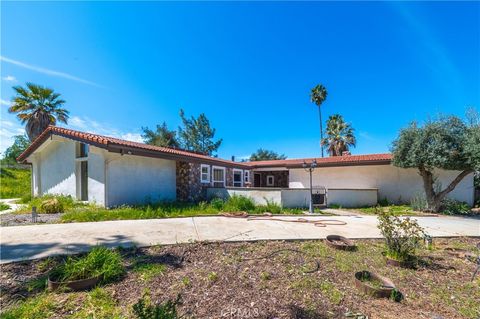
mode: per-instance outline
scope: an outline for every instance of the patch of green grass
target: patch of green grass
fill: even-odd
[[[22,302],[10,309],[1,313],[0,316],[1,319],[41,319],[53,317],[57,308],[52,295],[44,293],[39,295],[35,297]]]
[[[182,284],[187,287],[190,286],[191,282],[189,277],[183,277],[182,280]]]
[[[358,211],[364,214],[373,215],[377,215],[382,212],[390,213],[394,215],[394,216],[407,215],[415,215],[419,213],[415,211],[409,206],[407,205],[390,205],[388,206],[377,206],[358,208],[350,209],[353,210]]]
[[[260,273],[260,275],[261,280],[262,280],[266,281],[271,279],[271,273],[269,272],[264,272],[266,271]]]
[[[124,273],[124,268],[122,264],[122,258],[118,251],[108,249],[102,246],[95,246],[88,254],[81,256],[68,256],[65,261],[53,269],[50,273],[51,278],[57,281],[70,281],[84,279],[96,276],[102,275],[102,282],[104,283],[112,281]]]
[[[87,297],[83,303],[82,308],[78,311],[70,318],[75,319],[85,318],[106,319],[118,319],[123,318],[121,315],[121,311],[116,302],[109,292],[101,288],[96,288],[88,293]]]
[[[48,276],[44,275],[34,279],[27,282],[26,283],[26,287],[28,292],[35,292],[45,290],[47,286],[47,280]]]
[[[84,206],[76,206],[72,208],[67,208],[65,213],[61,216],[61,222],[89,222],[111,220],[123,220],[146,219],[199,216],[202,215],[216,215],[222,212],[232,212],[245,211],[252,214],[260,214],[265,212],[278,213],[278,206],[272,204],[255,206],[251,200],[245,197],[239,196],[235,196],[226,201],[215,199],[210,202],[190,203],[177,202],[165,203],[143,206],[122,206],[117,208],[107,209],[92,205]],[[281,213],[297,214],[303,211],[300,209],[291,209],[281,208]]]
[[[8,168],[2,167],[0,170],[0,198],[21,198],[30,196],[31,192],[31,174],[30,169],[26,169]]]
[[[320,290],[323,296],[329,299],[330,303],[338,305],[343,298],[343,294],[340,290],[336,288],[334,284],[326,280],[319,280],[315,278],[309,276],[305,276],[298,280],[291,283],[290,288],[291,288],[300,292],[307,290]]]
[[[0,211],[2,211],[10,209],[10,206],[9,205],[4,203],[0,203]]]
[[[48,194],[40,197],[35,197],[26,202],[24,202],[25,206],[16,212],[19,213],[31,212],[33,205],[37,208],[37,213],[52,213],[48,210],[51,210],[53,205],[60,208],[61,206],[61,212],[65,211],[72,210],[84,207],[95,207],[94,205],[82,203],[75,200],[72,196],[58,195],[52,195]]]
[[[209,281],[214,282],[216,282],[217,281],[219,277],[217,273],[215,272],[212,272],[208,273],[207,277]]]
[[[134,272],[138,273],[141,280],[146,281],[150,281],[154,278],[164,273],[167,269],[167,267],[163,264],[147,263],[143,263],[145,264],[137,264],[133,269]]]

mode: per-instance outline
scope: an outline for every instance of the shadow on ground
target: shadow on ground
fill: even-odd
[[[0,245],[0,257],[1,263],[6,263],[15,261],[19,261],[27,259],[33,259],[45,257],[42,253],[47,250],[55,252],[54,255],[74,254],[89,251],[94,245],[102,245],[110,248],[117,247],[129,247],[136,246],[136,244],[129,236],[119,235],[115,235],[107,237],[97,237],[95,244],[75,243],[64,244],[59,242],[41,243],[3,244]]]

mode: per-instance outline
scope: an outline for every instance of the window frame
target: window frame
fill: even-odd
[[[201,164],[200,177],[201,183],[209,184],[211,181],[211,169],[210,165],[205,164]],[[207,168],[207,173],[205,173],[203,172],[203,168]],[[203,175],[206,174],[207,174],[207,179],[203,179]]]
[[[266,186],[269,187],[273,187],[275,184],[275,180],[274,175],[267,175],[266,180]],[[269,179],[271,178],[271,183],[269,183]]]
[[[244,174],[243,170],[239,169],[233,169],[232,175],[232,181],[233,187],[243,187],[244,183],[243,181],[244,175]],[[235,182],[235,173],[240,173],[240,180],[239,182]],[[239,183],[240,183],[240,186],[234,185]]]
[[[245,170],[243,175],[243,179],[244,183],[249,183],[250,181],[250,171],[246,170]]]
[[[227,186],[226,185],[226,171],[225,167],[216,166],[212,166],[211,175],[211,184],[214,188],[215,187],[214,183],[223,183],[223,187]],[[217,180],[215,180],[215,176],[214,172],[217,168],[217,170],[222,170],[223,172],[223,181]]]

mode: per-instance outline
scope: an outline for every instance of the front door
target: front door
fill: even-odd
[[[257,173],[254,173],[254,187],[261,187],[261,175]]]

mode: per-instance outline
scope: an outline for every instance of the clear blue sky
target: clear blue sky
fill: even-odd
[[[319,156],[319,128],[317,108],[309,101],[309,91],[316,83],[323,83],[330,93],[323,107],[324,118],[338,111],[356,130],[358,145],[353,154],[386,152],[399,129],[413,120],[421,120],[441,112],[463,116],[467,107],[480,107],[480,3],[358,2],[257,3],[181,2],[31,3],[2,1],[1,6],[1,125],[2,151],[11,141],[11,135],[22,131],[17,120],[5,110],[13,94],[11,86],[29,81],[51,87],[61,93],[71,114],[71,127],[138,140],[141,126],[151,126],[166,121],[172,129],[180,124],[178,113],[180,106],[190,115],[206,114],[224,142],[218,153],[220,157],[247,156],[261,146],[292,157]]]

